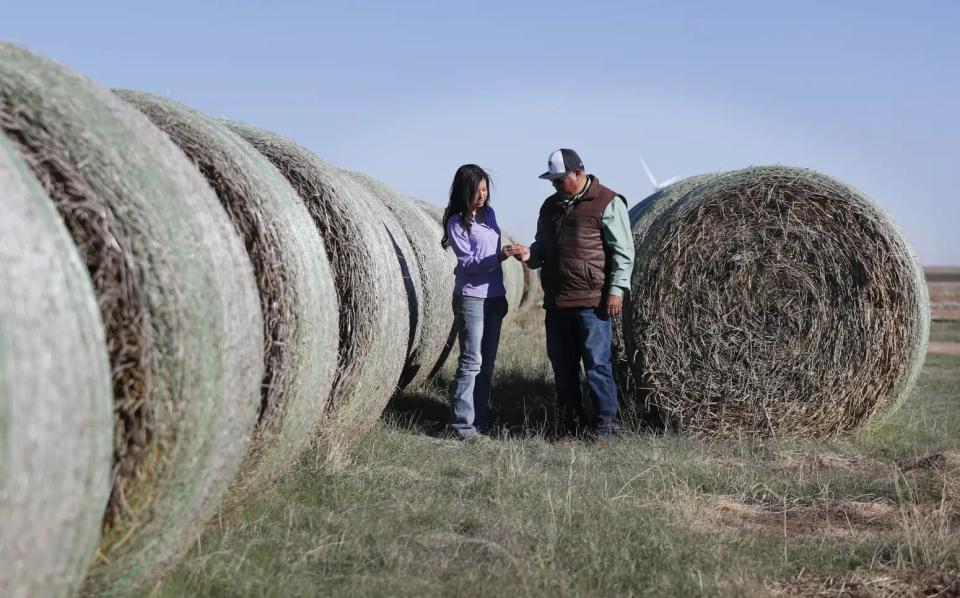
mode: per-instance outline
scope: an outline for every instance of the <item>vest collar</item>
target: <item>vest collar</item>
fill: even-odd
[[[587,182],[583,190],[575,196],[564,196],[559,193],[555,193],[553,198],[561,204],[578,203],[581,201],[587,201],[595,199],[598,195],[598,190],[600,189],[599,180],[595,175],[589,174],[587,177]]]

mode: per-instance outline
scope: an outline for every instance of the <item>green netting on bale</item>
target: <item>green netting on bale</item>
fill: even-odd
[[[405,388],[419,367],[419,357],[421,349],[426,293],[420,260],[421,254],[414,249],[414,241],[409,236],[411,223],[401,218],[403,213],[390,208],[389,204],[394,201],[394,192],[381,183],[362,173],[340,169],[340,173],[367,193],[369,199],[387,228],[391,242],[394,246],[404,286],[409,325],[407,350],[405,356],[404,367],[398,382],[398,389]]]
[[[0,596],[71,596],[79,589],[99,542],[103,511],[109,496],[113,405],[106,343],[94,292],[82,261],[54,207],[27,166],[4,135],[0,134],[0,271],[0,564]]]
[[[0,128],[11,138],[55,204],[89,271],[104,324],[113,374],[115,435],[112,493],[99,554],[87,582],[86,590],[128,594],[163,572],[200,532],[234,477],[248,446],[258,410],[263,366],[261,320],[256,288],[248,256],[216,196],[182,152],[140,113],[91,80],[21,48],[0,43]]]
[[[432,217],[417,206],[414,200],[361,173],[349,172],[350,177],[370,188],[376,198],[383,203],[399,222],[414,253],[414,259],[409,261],[417,266],[415,284],[417,295],[414,325],[417,331],[417,342],[409,354],[400,386],[417,388],[427,381],[429,375],[445,347],[452,324],[451,297],[453,288],[453,271],[455,260],[451,253],[439,249],[442,230]]]
[[[217,194],[247,248],[260,292],[260,303],[264,324],[264,376],[261,386],[261,402],[258,429],[238,485],[245,492],[257,488],[258,482],[279,476],[310,442],[322,417],[331,390],[337,365],[338,323],[337,297],[323,242],[302,201],[281,173],[248,143],[219,122],[181,104],[141,92],[117,91],[118,95],[138,108],[171,138],[195,164]]]
[[[429,369],[427,380],[431,379],[440,371],[450,354],[456,341],[456,331],[454,327],[454,317],[452,305],[452,300],[455,283],[454,269],[457,263],[456,256],[450,247],[443,250],[444,259],[449,266],[443,279],[445,283],[442,292],[446,292],[447,300],[447,309],[444,313],[442,324],[446,331],[446,338],[436,359]],[[443,209],[430,203],[414,199],[413,203],[440,227],[440,237],[436,241],[436,247],[442,249],[440,243],[443,233]]]
[[[338,458],[350,442],[373,425],[396,390],[410,342],[407,294],[398,260],[398,237],[403,235],[385,217],[389,217],[368,192],[342,173],[307,150],[276,134],[238,123],[225,123],[259,151],[284,174],[305,204],[323,238],[334,277],[340,306],[338,370],[330,406],[330,417],[323,427],[322,439],[331,458]]]
[[[623,343],[617,364],[628,408],[643,401],[655,407],[669,424],[680,430],[723,434],[749,432],[767,435],[827,434],[856,429],[896,406],[908,393],[922,364],[929,328],[928,299],[920,265],[896,225],[865,195],[834,179],[806,169],[779,167],[757,167],[682,181],[633,208],[632,218],[637,254]]]

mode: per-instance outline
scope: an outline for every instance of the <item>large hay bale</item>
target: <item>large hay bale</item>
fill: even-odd
[[[112,423],[112,397],[106,344],[94,293],[84,266],[52,203],[4,135],[0,133],[0,354],[0,576],[0,597],[70,596],[79,588],[99,541],[102,516],[109,494]]]
[[[618,370],[636,387],[626,389],[626,399],[646,398],[677,429],[718,433],[745,431],[773,435],[823,434],[855,429],[906,397],[923,361],[929,326],[926,291],[919,263],[894,223],[868,197],[836,180],[809,170],[777,166],[753,168],[681,181],[631,209],[637,254]]]
[[[309,151],[276,134],[238,123],[225,123],[249,142],[283,173],[304,202],[324,240],[327,254],[333,271],[340,306],[338,370],[330,407],[330,420],[324,425],[323,436],[331,457],[338,457],[351,440],[374,425],[397,387],[403,368],[409,342],[409,313],[406,290],[398,262],[396,225],[385,220],[385,213],[362,187]]]
[[[443,230],[432,217],[417,206],[414,200],[362,173],[346,172],[355,181],[367,187],[371,192],[397,219],[414,254],[407,262],[416,265],[413,285],[417,297],[411,301],[412,317],[411,323],[416,331],[416,341],[411,347],[400,385],[416,388],[425,383],[444,350],[453,322],[451,299],[454,283],[452,274],[456,261],[452,252],[440,251],[439,246]]]
[[[243,488],[256,488],[258,482],[281,474],[309,442],[321,418],[332,388],[337,364],[338,324],[337,300],[333,280],[322,239],[300,198],[279,171],[247,142],[215,120],[181,104],[141,92],[117,91],[118,95],[138,108],[171,138],[196,165],[217,194],[247,249],[259,287],[264,330],[264,372],[257,432],[241,474]]]
[[[262,362],[262,324],[251,266],[242,245],[214,193],[178,148],[140,113],[97,84],[57,64],[10,44],[0,44],[0,128],[11,138],[55,204],[83,258],[92,279],[105,329],[113,376],[115,434],[113,484],[100,553],[86,585],[88,591],[130,592],[161,572],[200,533],[233,478],[247,448],[258,409]]]
[[[414,248],[409,233],[408,223],[402,222],[395,211],[389,208],[388,204],[392,199],[393,192],[377,181],[359,172],[338,169],[339,173],[364,191],[386,226],[400,266],[401,276],[404,285],[409,325],[407,349],[405,355],[404,366],[397,386],[398,390],[406,387],[419,367],[419,354],[421,350],[422,323],[424,318],[425,296],[424,280],[420,273],[420,255]]]

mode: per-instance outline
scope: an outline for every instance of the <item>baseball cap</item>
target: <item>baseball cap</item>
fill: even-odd
[[[585,169],[579,156],[573,149],[561,148],[551,153],[548,159],[548,171],[538,177],[542,179],[552,180],[560,178],[572,171],[578,169]]]

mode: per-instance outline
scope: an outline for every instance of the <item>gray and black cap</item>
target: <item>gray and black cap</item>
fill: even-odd
[[[584,166],[579,156],[574,150],[566,148],[561,148],[551,153],[548,160],[548,170],[538,177],[542,179],[553,180],[560,178],[573,171],[578,169],[583,170]]]

